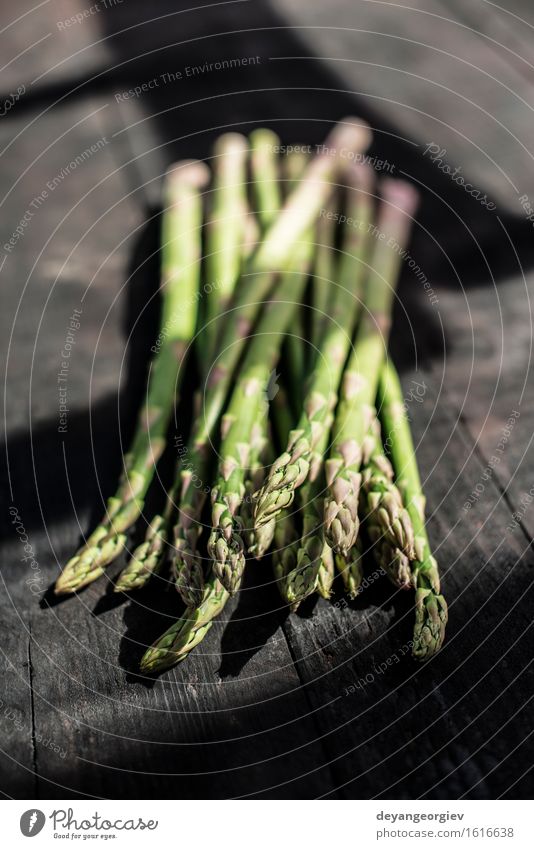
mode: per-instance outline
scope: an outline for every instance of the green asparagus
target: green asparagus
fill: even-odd
[[[199,605],[186,608],[181,617],[146,651],[141,660],[140,665],[141,672],[146,673],[160,672],[185,659],[191,650],[202,641],[212,624],[213,620],[223,609],[228,599],[228,594],[213,575],[207,582]]]
[[[262,229],[268,228],[274,221],[279,213],[281,202],[281,192],[279,182],[277,156],[276,152],[280,144],[280,139],[273,131],[263,128],[252,131],[250,136],[251,156],[252,188],[257,212]]]
[[[207,379],[202,412],[197,416],[187,449],[187,470],[182,488],[180,506],[174,533],[178,553],[175,559],[175,570],[178,575],[183,567],[191,571],[191,564],[196,563],[196,573],[200,576],[201,570],[197,558],[196,547],[201,530],[200,516],[205,497],[203,485],[209,477],[210,443],[224,406],[234,371],[262,305],[276,285],[277,279],[276,270],[286,267],[290,264],[295,243],[309,230],[332,191],[332,181],[346,166],[341,156],[326,152],[310,162],[299,185],[287,197],[280,214],[267,231],[258,249],[250,259],[244,281],[237,288],[231,311],[227,313],[219,345],[219,355]],[[368,125],[355,123],[350,119],[334,128],[324,147],[327,151],[364,150],[370,141]],[[193,475],[198,486],[190,485]],[[182,517],[188,527],[183,527]]]
[[[439,651],[444,639],[448,615],[447,604],[441,592],[438,565],[431,552],[425,521],[425,498],[423,494],[410,428],[406,415],[400,382],[393,365],[389,361],[382,370],[379,388],[379,408],[395,471],[396,481],[410,515],[415,534],[415,553],[411,566],[412,580],[416,591],[414,639],[412,653],[417,660],[426,660]]]
[[[325,427],[310,456],[310,469],[308,478],[299,491],[299,501],[301,505],[302,521],[302,533],[297,552],[296,564],[278,584],[281,595],[291,607],[294,612],[303,600],[315,591],[323,565],[325,545],[323,522],[322,499],[321,494],[324,490],[323,465],[323,458],[327,445],[333,416],[331,412],[325,422]]]
[[[162,294],[163,304],[160,331],[151,368],[146,402],[140,412],[134,439],[129,453],[125,456],[123,472],[117,493],[108,500],[106,513],[101,522],[66,566],[56,582],[55,593],[59,595],[75,592],[98,578],[123,549],[126,541],[125,533],[137,519],[143,508],[144,498],[153,477],[156,463],[164,448],[167,428],[184,371],[184,361],[194,335],[197,315],[202,201],[201,192],[208,180],[209,172],[205,164],[197,161],[186,161],[175,166],[167,174],[165,180],[165,209],[163,218],[162,267]]]
[[[255,527],[268,523],[293,502],[296,490],[305,482],[309,474],[310,458],[316,444],[321,440],[330,415],[336,404],[338,387],[349,348],[352,334],[358,311],[364,280],[364,261],[366,240],[362,238],[360,231],[351,224],[346,226],[344,246],[339,275],[340,282],[333,299],[332,320],[325,330],[321,345],[321,354],[317,356],[314,370],[309,381],[302,415],[297,428],[291,432],[286,450],[274,463],[264,485],[255,495]],[[347,219],[369,221],[370,207],[366,185],[367,171],[354,167],[350,170],[351,186]]]
[[[243,258],[247,259],[255,244],[250,238],[250,221],[246,192],[247,139],[238,134],[230,133],[222,136],[215,147],[213,206],[207,234],[206,274],[215,284],[209,297],[204,317],[205,322],[196,347],[204,379],[209,375],[217,349],[217,341],[219,333],[217,318],[226,312],[234,294],[237,282],[243,267]],[[199,540],[202,533],[201,515],[209,490],[207,481],[212,455],[210,438],[195,440],[194,433],[180,459],[175,487],[179,502],[179,513],[173,527],[174,550],[172,568],[176,588],[186,605],[200,604],[204,589],[204,568],[198,553]],[[202,407],[202,393],[198,389],[194,402],[197,421]]]
[[[360,470],[363,440],[366,432],[367,411],[374,404],[381,365],[384,359],[390,329],[392,303],[401,264],[401,253],[407,245],[410,229],[410,220],[415,211],[416,193],[408,183],[388,179],[381,183],[382,202],[377,224],[378,235],[371,253],[365,308],[356,339],[344,376],[334,425],[331,451],[326,466],[328,492],[325,501],[325,535],[334,551],[347,557],[357,538],[359,529],[358,504],[361,479]]]
[[[228,308],[242,267],[243,247],[246,237],[246,171],[248,152],[248,143],[245,137],[237,133],[226,133],[219,137],[215,144],[213,154],[213,200],[207,230],[206,276],[210,291],[205,300],[205,308],[203,312],[204,327],[200,337],[201,345],[206,347],[201,358],[208,368],[214,356],[217,336],[217,323]]]

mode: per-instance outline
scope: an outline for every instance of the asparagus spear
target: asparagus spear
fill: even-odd
[[[228,308],[242,266],[243,244],[245,240],[246,202],[246,170],[248,151],[248,139],[237,133],[227,133],[220,136],[215,143],[213,151],[213,201],[207,228],[206,276],[208,282],[213,288],[206,300],[204,315],[204,330],[200,338],[206,348],[201,359],[208,368],[215,352],[217,320]]]
[[[373,549],[374,558],[395,585],[403,589],[408,589],[411,581],[409,561],[414,555],[414,533],[409,513],[405,508],[401,493],[393,481],[394,475],[392,466],[384,452],[381,439],[380,424],[373,409],[370,413],[371,421],[368,432],[363,444],[362,469],[362,485],[360,495],[362,514]]]
[[[252,494],[263,481],[267,457],[271,454],[268,434],[269,430],[269,422],[265,419],[260,419],[255,424],[251,435],[250,448],[250,466],[244,482],[244,497],[241,509],[241,519],[246,552],[255,555],[258,548],[258,541],[254,532],[252,506]]]
[[[260,232],[256,218],[248,202],[246,204],[246,209],[244,227],[243,256],[246,259],[250,258],[257,246],[259,241]]]
[[[366,430],[365,424],[369,417],[364,414],[374,403],[381,365],[384,359],[391,321],[392,303],[401,265],[401,253],[408,241],[411,219],[415,210],[416,196],[410,184],[395,180],[384,180],[381,185],[382,200],[377,223],[378,234],[371,255],[365,308],[350,358],[344,374],[334,426],[330,457],[326,465],[328,490],[325,502],[325,535],[334,551],[347,557],[357,539],[359,527],[358,506],[360,483],[361,449]]]
[[[292,612],[296,611],[301,602],[315,591],[322,563],[324,544],[324,538],[322,528],[322,514],[316,503],[318,496],[318,491],[307,482],[301,490],[300,499],[304,502],[302,526],[302,536],[297,547],[295,564],[278,584],[282,598],[290,605]]]
[[[264,485],[256,494],[255,523],[258,528],[277,516],[283,508],[289,507],[294,500],[295,492],[306,480],[309,474],[310,458],[316,444],[320,441],[332,410],[337,402],[337,392],[357,315],[364,276],[364,261],[366,241],[359,230],[350,224],[345,229],[344,251],[339,274],[340,282],[333,300],[332,321],[325,330],[321,346],[321,354],[317,358],[306,393],[303,412],[297,428],[291,432],[286,451],[275,461]],[[370,207],[365,185],[366,170],[353,167],[350,172],[351,184],[347,219],[369,221]]]
[[[301,328],[300,331],[289,333],[285,341],[287,345],[287,358],[291,367],[289,384],[292,388],[305,385],[306,373],[303,343],[305,332],[302,326],[302,310],[299,310],[293,322],[293,328]],[[282,393],[278,394],[273,407],[280,445],[286,445],[293,425],[288,397],[281,403]],[[320,560],[318,581],[325,597],[329,596],[333,578],[332,569],[333,562],[329,546],[324,542]],[[253,552],[257,558],[262,557],[275,537],[276,516],[269,521],[255,528],[256,541]],[[297,154],[288,155],[285,167],[286,181],[290,187],[298,179],[307,162],[307,155]],[[317,347],[320,341],[319,337],[323,329],[323,324],[317,324],[312,327],[311,343]],[[288,558],[281,554],[281,560],[286,562],[286,566],[281,566],[278,572],[286,577],[292,570],[287,565]],[[282,597],[287,600],[284,580],[280,578],[279,587]],[[300,393],[293,391],[299,410],[302,406],[302,400],[299,400]],[[331,243],[328,252],[333,255]],[[280,426],[283,420],[285,424]]]
[[[335,253],[333,249],[336,232],[336,220],[332,209],[326,208],[322,210],[317,229],[317,242],[314,273],[312,281],[312,323],[311,334],[313,339],[320,340],[328,323],[330,304],[335,283]]]
[[[272,555],[273,570],[278,589],[285,603],[289,602],[285,592],[288,576],[296,569],[299,544],[300,540],[295,525],[294,519],[289,510],[283,509],[274,527],[274,549]]]
[[[276,150],[280,143],[278,136],[270,130],[260,129],[253,132],[250,137],[251,147],[251,166],[252,186],[260,228],[264,234],[278,213],[282,202],[282,198],[278,176],[278,157]],[[245,480],[245,495],[241,511],[241,516],[243,527],[243,535],[247,552],[260,558],[264,553],[261,535],[255,533],[253,520],[252,495],[263,481],[267,455],[272,462],[271,452],[268,445],[269,421],[260,417],[254,427],[254,432],[251,442],[250,468]],[[278,377],[274,369],[270,374],[269,383],[273,376],[276,381]],[[267,398],[271,400],[269,393],[271,387],[267,386]],[[276,387],[275,398],[280,388]]]
[[[273,444],[267,440],[262,456],[261,468],[257,468],[246,483],[247,500],[243,518],[248,529],[248,553],[259,559],[263,557],[271,545],[275,531],[276,519],[258,528],[254,528],[253,508],[254,504],[253,495],[261,486],[265,480],[266,471],[274,459]],[[284,387],[278,387],[271,404],[274,427],[278,445],[285,445],[290,431],[294,423],[290,404]]]
[[[415,534],[415,556],[411,564],[412,578],[416,593],[413,656],[419,660],[426,660],[438,651],[443,643],[448,614],[446,601],[441,593],[438,566],[432,554],[425,524],[425,498],[423,494],[409,423],[406,416],[401,387],[395,368],[391,363],[386,363],[382,370],[379,387],[379,398],[380,414],[388,439],[398,486],[410,515]]]
[[[158,573],[162,565],[168,541],[168,533],[173,507],[173,499],[168,497],[163,514],[156,514],[148,525],[143,542],[136,547],[127,565],[121,572],[114,586],[114,592],[127,592],[142,588],[153,575]]]
[[[291,387],[291,397],[293,408],[298,417],[302,408],[303,396],[302,389],[307,372],[306,365],[306,352],[305,341],[307,337],[304,309],[300,309],[295,315],[291,326],[284,342],[282,360],[284,370],[287,374],[287,385]],[[285,158],[282,173],[284,180],[284,189],[289,192],[301,178],[309,159],[308,155],[298,152],[289,152]],[[313,238],[314,234],[310,233],[308,238]]]
[[[310,156],[306,153],[298,150],[294,150],[287,153],[285,160],[282,165],[282,178],[284,182],[283,188],[286,195],[293,189],[300,179],[308,166],[310,161]]]
[[[234,292],[243,264],[243,256],[248,259],[256,241],[250,238],[250,219],[246,195],[246,159],[249,142],[242,136],[230,132],[219,139],[215,147],[216,162],[214,180],[214,203],[207,236],[207,276],[218,283],[217,296],[212,292],[205,315],[206,323],[197,348],[204,378],[209,374],[217,346],[217,315],[226,312]],[[207,481],[211,457],[210,439],[196,440],[194,430],[177,473],[176,482],[180,504],[179,515],[173,529],[174,541],[173,571],[176,589],[186,604],[193,606],[200,603],[204,589],[204,569],[197,550],[202,531],[201,516],[209,488]],[[199,419],[202,396],[200,389],[196,394],[194,405]]]
[[[278,215],[281,203],[281,195],[278,176],[278,168],[276,148],[281,144],[279,137],[269,129],[261,128],[252,132],[250,136],[251,154],[252,186],[256,206],[262,229],[265,229],[271,225]]]
[[[198,302],[198,274],[200,250],[201,190],[207,183],[209,172],[205,164],[192,160],[178,164],[167,173],[165,180],[165,210],[163,218],[162,253],[162,315],[157,350],[152,361],[145,406],[141,409],[131,450],[124,458],[124,468],[117,493],[108,500],[106,513],[101,522],[66,566],[56,582],[55,593],[59,595],[73,592],[96,580],[123,549],[126,539],[125,533],[141,514],[145,495],[152,479],[156,463],[164,448],[166,432],[178,389],[184,373],[184,361],[195,330]]]
[[[252,183],[260,226],[263,232],[269,228],[279,211],[282,199],[278,177],[278,157],[275,151],[280,142],[278,136],[270,130],[255,130],[250,136],[252,153],[251,159]],[[272,461],[269,439],[269,421],[260,419],[255,426],[251,444],[250,469],[245,481],[245,496],[241,509],[241,518],[243,525],[243,536],[247,553],[260,557],[264,554],[261,534],[255,534],[252,504],[252,495],[263,482],[267,460]],[[273,370],[270,378],[278,379],[278,374]],[[280,387],[277,386],[274,398],[278,397]],[[269,386],[266,392],[269,398]]]
[[[299,490],[298,497],[302,519],[302,536],[295,552],[291,552],[281,558],[281,573],[278,579],[278,587],[282,597],[295,610],[303,599],[316,589],[325,599],[330,597],[335,572],[332,550],[325,540],[322,527],[322,511],[320,507],[323,481],[323,455],[327,446],[332,416],[331,414],[322,436],[311,455],[310,467],[308,479]],[[311,341],[316,347],[317,351],[326,325],[321,322],[313,322]],[[293,378],[297,385],[304,383],[306,374],[302,361],[299,370],[294,373]],[[260,527],[260,533],[277,522],[274,517],[270,522]],[[274,534],[274,528],[269,533]]]
[[[278,357],[284,333],[299,303],[306,283],[311,255],[311,242],[303,241],[295,247],[292,260],[292,270],[284,274],[273,300],[267,304],[251,341],[226,413],[222,421],[222,442],[219,450],[220,460],[216,482],[212,491],[212,514],[213,528],[208,545],[208,551],[213,560],[213,569],[222,584],[231,594],[235,593],[240,583],[245,563],[245,548],[241,533],[242,527],[238,514],[245,494],[246,467],[250,459],[250,442],[254,427],[268,415],[264,396],[271,372]]]
[[[227,314],[219,345],[219,356],[207,380],[202,413],[197,416],[187,449],[188,467],[182,486],[180,508],[174,531],[177,554],[175,561],[176,574],[186,569],[185,583],[194,586],[192,568],[199,577],[202,571],[196,553],[198,538],[201,532],[200,517],[205,498],[204,488],[191,486],[192,469],[197,482],[205,482],[209,476],[210,442],[223,409],[234,371],[263,302],[268,296],[276,280],[276,269],[287,267],[295,244],[310,227],[331,193],[332,181],[345,164],[338,154],[341,150],[363,150],[369,142],[370,134],[367,125],[353,123],[350,119],[334,128],[325,145],[325,153],[313,159],[306,170],[300,183],[288,197],[279,216],[268,229],[258,249],[247,264],[247,273],[241,286],[237,287],[232,308]]]
[[[183,614],[144,654],[140,663],[140,670],[144,673],[162,672],[185,658],[194,647],[200,643],[211,627],[213,619],[222,611],[228,599],[228,594],[215,577],[211,576],[207,582],[199,605],[188,607]]]
[[[302,533],[297,552],[296,563],[278,584],[281,595],[291,607],[294,612],[303,600],[315,591],[323,565],[325,545],[321,494],[324,490],[323,463],[323,456],[327,446],[333,417],[330,412],[321,436],[310,456],[310,469],[308,477],[299,492],[302,514]]]

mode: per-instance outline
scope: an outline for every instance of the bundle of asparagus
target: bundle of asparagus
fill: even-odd
[[[416,202],[416,193],[408,183],[388,179],[377,184],[371,168],[353,163],[371,142],[367,125],[348,118],[335,127],[315,158],[295,155],[279,162],[279,139],[271,130],[255,130],[248,139],[233,132],[220,137],[214,148],[211,185],[207,164],[191,161],[178,164],[166,174],[162,237],[161,324],[146,397],[116,495],[108,501],[106,515],[56,581],[56,594],[75,593],[99,577],[126,546],[127,531],[143,513],[144,504],[189,361],[194,358],[198,383],[192,400],[193,422],[162,512],[147,518],[147,533],[114,584],[116,593],[140,589],[171,560],[171,578],[185,607],[174,623],[143,655],[141,671],[158,673],[184,659],[202,640],[233,594],[238,592],[248,558],[262,558],[275,540],[272,562],[279,593],[293,611],[313,592],[329,599],[334,589],[336,570],[349,597],[356,598],[363,578],[365,542],[395,586],[415,589],[413,657],[424,661],[437,652],[443,641],[447,610],[425,527],[424,500],[399,381],[386,355],[393,299]],[[283,450],[276,459],[272,453],[275,443]]]

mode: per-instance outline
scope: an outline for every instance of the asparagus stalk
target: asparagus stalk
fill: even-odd
[[[287,358],[285,362],[290,366],[289,370],[290,374],[289,384],[292,388],[298,411],[302,408],[302,400],[295,388],[306,384],[306,373],[303,340],[305,336],[302,319],[302,309],[295,316],[290,332],[285,339]],[[280,445],[286,445],[290,431],[294,427],[290,410],[289,400],[283,391],[276,396],[273,407]],[[269,548],[275,536],[276,516],[269,521],[255,528],[255,544],[253,552],[257,558],[261,558]],[[309,158],[305,155],[297,153],[288,155],[285,165],[286,184],[290,187],[298,180]],[[325,542],[321,562],[325,564],[322,574],[324,578],[324,590],[326,594],[329,581],[329,548]],[[317,335],[310,340],[317,346],[319,340]],[[284,598],[284,585],[281,581],[280,586],[281,593]],[[313,238],[311,232],[309,238]]]
[[[336,220],[332,209],[324,208],[321,213],[317,229],[317,242],[314,273],[312,283],[312,323],[311,334],[313,339],[320,340],[328,323],[330,304],[335,283],[335,253],[333,249],[336,232]]]
[[[310,156],[304,152],[295,150],[288,153],[282,166],[282,178],[284,181],[284,189],[286,196],[292,190],[301,178],[309,164],[310,160]]]
[[[392,303],[401,265],[401,253],[408,241],[411,219],[415,210],[416,195],[409,183],[393,180],[384,180],[381,185],[382,200],[377,223],[378,234],[372,251],[364,314],[358,330],[354,347],[344,374],[334,426],[330,457],[326,465],[328,490],[325,502],[325,535],[335,552],[347,557],[357,539],[359,528],[358,507],[362,445],[365,434],[366,412],[374,404],[381,365],[384,359],[390,329]]]
[[[217,297],[213,291],[205,315],[206,323],[197,348],[204,376],[209,376],[217,346],[217,315],[226,312],[236,287],[243,263],[243,255],[247,260],[255,245],[250,229],[253,220],[250,216],[246,196],[246,160],[249,142],[242,136],[230,132],[219,139],[215,147],[216,163],[214,179],[214,203],[207,236],[207,276],[217,282]],[[202,601],[204,588],[204,568],[198,553],[198,545],[202,531],[201,516],[209,489],[207,482],[211,458],[210,439],[195,440],[195,430],[180,463],[176,479],[176,488],[179,492],[180,512],[173,529],[174,541],[173,572],[176,588],[186,605],[194,606]],[[201,390],[194,396],[198,419],[202,402]]]
[[[324,209],[319,220],[317,234],[318,246],[316,252],[316,260],[312,284],[312,313],[311,336],[312,343],[315,347],[315,357],[321,356],[322,340],[329,323],[329,301],[336,271],[334,244],[335,240],[335,216],[328,216],[328,210]],[[319,564],[317,579],[317,587],[321,595],[321,583],[326,574],[331,575],[330,563],[333,559],[333,551],[325,538],[323,544],[323,549]],[[366,206],[365,211],[365,220],[370,213]],[[323,454],[327,447],[327,439],[323,445]],[[365,189],[366,180],[362,180],[362,189]],[[362,257],[365,250],[362,245]],[[320,530],[324,537],[324,529]],[[330,422],[328,430],[332,427]]]
[[[145,495],[152,480],[156,463],[164,448],[166,432],[184,370],[184,361],[195,330],[198,305],[198,277],[200,251],[201,191],[208,181],[209,170],[202,162],[186,161],[177,165],[168,172],[165,179],[165,210],[163,218],[162,253],[162,315],[157,350],[152,361],[145,406],[141,409],[133,442],[129,452],[124,458],[124,468],[117,493],[108,500],[106,513],[101,522],[66,566],[56,582],[55,593],[59,595],[75,592],[98,578],[123,549],[126,539],[125,533],[136,520],[142,511]]]
[[[242,525],[238,515],[245,493],[246,467],[250,459],[251,434],[258,421],[267,420],[268,410],[265,401],[265,391],[278,356],[284,333],[300,301],[307,280],[312,244],[304,240],[295,247],[292,262],[292,270],[284,274],[275,296],[266,306],[250,344],[226,413],[222,421],[222,439],[217,479],[212,491],[212,514],[213,528],[208,545],[208,551],[213,560],[213,569],[222,584],[231,594],[235,593],[240,583],[245,563],[245,547],[241,533]]]
[[[394,475],[392,466],[384,452],[381,439],[380,426],[373,409],[369,429],[363,444],[362,471],[362,484],[360,498],[363,517],[376,561],[396,586],[403,589],[408,589],[411,582],[411,575],[409,561],[414,555],[414,532],[409,513],[405,508],[401,493],[393,481]]]
[[[294,499],[296,490],[307,480],[313,450],[322,437],[330,415],[337,401],[337,392],[357,315],[364,276],[364,261],[366,242],[358,229],[349,224],[345,230],[344,250],[339,274],[340,282],[333,300],[332,321],[325,330],[321,346],[321,355],[317,356],[315,365],[306,394],[303,412],[297,428],[291,432],[286,450],[274,463],[265,483],[255,496],[255,525],[260,527],[278,516],[281,510],[290,506]],[[351,168],[351,190],[347,219],[368,221],[370,216],[370,206],[365,184],[366,173],[363,169]]]
[[[278,177],[278,156],[276,150],[280,143],[278,136],[270,130],[260,129],[253,132],[250,137],[251,147],[251,166],[252,186],[260,228],[263,233],[269,228],[280,209],[282,199]],[[245,480],[245,495],[241,511],[245,546],[248,553],[262,556],[263,552],[261,535],[256,535],[254,529],[252,505],[252,494],[263,483],[266,457],[269,452],[267,446],[268,442],[269,422],[261,418],[254,426],[254,434],[251,440],[251,449],[250,468]],[[273,369],[268,382],[278,377]],[[267,385],[267,400],[271,400],[269,393],[271,388]]]
[[[272,401],[274,432],[276,439],[276,444],[280,446],[286,445],[290,430],[294,425],[294,418],[292,412],[287,390],[284,386],[280,386]]]
[[[148,525],[143,542],[136,547],[128,563],[119,576],[114,587],[114,592],[127,592],[142,588],[152,576],[160,571],[164,558],[168,541],[168,534],[174,503],[171,496],[166,502],[165,508],[162,514],[156,514]]]
[[[305,341],[307,337],[304,310],[302,309],[297,311],[284,343],[282,360],[284,369],[287,373],[287,385],[291,387],[291,395],[294,409],[297,415],[301,412],[303,399],[302,390],[306,375],[306,352]],[[284,186],[286,190],[291,190],[301,178],[309,159],[308,155],[298,152],[291,152],[285,158],[283,165]],[[314,234],[310,233],[309,238],[313,238]]]
[[[151,673],[164,671],[184,659],[194,647],[200,643],[211,627],[213,620],[223,609],[228,599],[228,594],[215,577],[211,576],[207,582],[199,605],[188,607],[183,614],[144,654],[140,663],[140,670],[144,673]]]
[[[258,548],[258,541],[254,532],[252,502],[252,494],[261,484],[264,477],[267,458],[271,454],[268,435],[269,431],[269,422],[265,419],[261,419],[256,422],[251,435],[250,448],[250,467],[244,483],[245,494],[241,508],[241,518],[246,552],[255,555]]]
[[[276,270],[289,266],[294,246],[312,224],[331,193],[333,181],[344,165],[344,161],[332,153],[343,150],[365,150],[371,136],[367,125],[354,123],[350,119],[334,128],[326,142],[325,152],[311,161],[303,176],[302,180],[286,200],[279,216],[268,229],[258,249],[248,262],[243,284],[237,288],[232,308],[227,314],[219,345],[219,356],[207,380],[202,413],[197,417],[187,449],[188,467],[183,480],[180,508],[174,533],[177,550],[174,567],[176,573],[186,570],[186,584],[193,585],[191,572],[194,564],[197,577],[201,573],[196,551],[198,539],[201,531],[200,517],[205,498],[204,488],[191,486],[192,475],[196,481],[206,481],[209,473],[210,442],[223,409],[236,365],[245,347],[248,335],[264,302],[273,288],[276,278]]]
[[[258,244],[260,233],[259,227],[255,215],[247,201],[244,228],[243,256],[246,260],[252,255]]]
[[[274,456],[272,442],[267,442],[266,449],[263,453],[263,461],[261,465],[261,469],[257,469],[247,482],[246,521],[249,536],[248,553],[259,559],[263,557],[271,545],[275,533],[276,519],[258,528],[254,528],[253,508],[254,504],[253,495],[263,484],[268,467],[273,462]],[[285,445],[290,431],[294,423],[290,404],[284,387],[278,387],[271,404],[272,416],[278,445]]]
[[[426,660],[436,653],[443,643],[448,616],[447,605],[441,592],[438,565],[432,554],[425,524],[425,498],[423,494],[409,423],[406,416],[400,382],[394,366],[387,362],[382,369],[379,387],[379,398],[380,414],[388,440],[398,486],[410,515],[415,534],[415,556],[411,564],[412,578],[416,591],[413,657],[419,660]]]
[[[282,573],[278,580],[279,591],[284,599],[295,610],[303,599],[315,589],[325,598],[329,598],[335,574],[332,550],[324,539],[322,524],[322,511],[319,506],[321,502],[323,477],[323,455],[327,446],[332,416],[329,415],[330,424],[325,427],[323,434],[312,455],[308,479],[299,490],[298,497],[303,520],[302,537],[294,553],[290,552],[282,561]],[[317,322],[312,325],[311,342],[318,348],[325,325],[321,322]],[[297,384],[303,384],[305,380],[304,364],[300,363],[300,370],[292,377]],[[277,521],[274,517],[269,523],[260,527],[261,532]]]
[[[280,144],[280,138],[269,129],[261,128],[252,132],[250,136],[251,154],[252,186],[255,203],[261,227],[264,231],[273,223],[279,213],[281,202],[281,195],[278,174],[278,166],[276,149]]]
[[[245,137],[237,133],[227,133],[220,136],[215,143],[213,153],[213,201],[207,229],[206,277],[212,289],[206,300],[204,315],[204,333],[200,336],[207,349],[201,357],[208,369],[215,351],[217,321],[228,308],[242,266],[243,246],[246,236],[246,169],[248,153],[248,143]]]

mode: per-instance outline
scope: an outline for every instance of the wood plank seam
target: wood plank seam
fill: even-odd
[[[329,792],[329,798],[338,798],[336,780],[327,752],[324,746],[324,734],[317,720],[317,709],[313,704],[308,691],[308,684],[301,674],[300,665],[290,641],[286,632],[286,623],[284,622],[281,628],[295,671],[301,686],[305,701],[309,711],[308,716],[310,718],[317,733],[317,736],[313,742],[316,744],[319,741],[321,753],[326,757],[323,763],[318,768],[327,769],[328,775],[332,785],[333,790]]]

